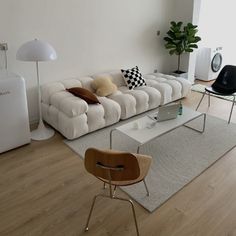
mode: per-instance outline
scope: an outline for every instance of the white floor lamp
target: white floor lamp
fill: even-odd
[[[48,139],[54,135],[54,130],[50,128],[45,127],[45,126],[42,119],[41,100],[40,80],[38,62],[55,60],[57,57],[56,51],[54,49],[49,43],[36,39],[25,43],[19,48],[17,52],[16,57],[17,60],[26,61],[32,61],[36,62],[37,82],[38,97],[39,119],[39,124],[37,129],[32,131],[31,134],[31,139],[36,140],[43,140]]]

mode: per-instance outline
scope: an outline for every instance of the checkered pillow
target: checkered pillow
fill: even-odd
[[[122,74],[129,89],[131,90],[136,87],[145,86],[146,84],[146,83],[139,70],[138,66],[135,67],[131,69],[125,70],[121,69]]]

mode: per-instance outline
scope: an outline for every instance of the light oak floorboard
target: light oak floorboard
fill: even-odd
[[[136,235],[131,209],[128,203],[98,198],[91,220],[89,231],[84,234],[84,228],[93,196],[102,191],[102,184],[96,179],[85,171],[82,160],[62,142],[63,138],[60,134],[56,134],[52,139],[40,142],[34,141],[30,144],[5,153],[0,155],[0,235],[9,236],[36,236],[40,235],[47,236],[55,235],[60,236],[90,235],[129,236]],[[141,235],[158,236],[236,236],[236,149],[233,149],[159,208],[151,214],[135,203],[136,212]],[[211,98],[211,107],[207,109],[207,98],[202,104],[199,110],[227,120],[230,109],[230,103],[216,98]],[[188,98],[183,100],[184,104],[190,107],[196,107],[201,95],[193,91]],[[127,197],[121,190],[116,191],[120,196]],[[236,110],[232,117],[232,121],[236,123]]]

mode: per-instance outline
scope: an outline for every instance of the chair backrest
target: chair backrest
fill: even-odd
[[[137,159],[133,154],[124,152],[115,152],[111,151],[99,150],[94,148],[90,148],[86,150],[84,163],[87,171],[97,177],[110,181],[121,181],[132,180],[137,179],[140,175],[140,170],[139,165]]]
[[[221,93],[229,94],[232,93],[236,92],[236,66],[231,65],[227,65],[223,67],[223,68],[220,72],[215,82],[212,84],[212,88]]]

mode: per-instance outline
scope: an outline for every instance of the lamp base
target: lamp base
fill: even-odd
[[[40,121],[37,129],[33,130],[31,133],[31,138],[32,140],[36,140],[40,141],[41,140],[45,140],[51,138],[55,133],[55,131],[53,129],[46,127],[45,126],[43,122],[44,121]]]

